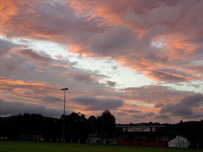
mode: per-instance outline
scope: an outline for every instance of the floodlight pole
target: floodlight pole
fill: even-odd
[[[64,112],[63,116],[64,114],[63,123],[63,142],[65,142],[65,99],[66,95],[65,97],[65,91],[69,89],[67,88],[63,88],[60,90],[64,91]]]

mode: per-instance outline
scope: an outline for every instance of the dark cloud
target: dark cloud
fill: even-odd
[[[134,110],[127,110],[124,109],[120,110],[120,111],[128,113],[140,113],[142,111]]]
[[[190,96],[187,96],[180,101],[179,103],[173,104],[168,104],[163,107],[162,108],[160,112],[161,114],[166,113],[168,113],[174,116],[181,116],[179,117],[189,119],[192,118],[202,118],[203,116],[202,112],[201,112],[197,110],[196,111],[192,108],[197,108],[202,106],[203,104],[203,94],[199,94],[201,93]]]
[[[34,61],[42,62],[46,62],[50,64],[52,62],[52,58],[47,56],[43,56],[37,53],[31,49],[24,49],[20,50],[16,50],[12,52],[14,53],[21,56],[25,57],[27,59],[36,60]]]
[[[151,117],[155,115],[155,113],[154,112],[150,112],[146,114],[146,116]]]
[[[199,93],[191,96],[186,96],[185,99],[184,97],[180,103],[181,104],[182,104],[192,107],[199,107],[203,105],[203,94]]]
[[[64,73],[64,76],[74,79],[76,81],[81,83],[82,82],[86,83],[87,84],[95,84],[99,79],[107,77],[105,75],[101,74],[100,74],[96,71],[87,70],[74,68],[71,68],[70,70]]]
[[[5,55],[9,53],[9,50],[15,47],[16,47],[16,45],[8,41],[4,40],[0,38],[0,57]]]
[[[137,114],[133,115],[133,118],[143,118],[147,119],[152,117],[156,114],[154,112],[144,113],[140,112]]]
[[[89,38],[90,48],[89,47],[90,52],[92,52],[102,56],[114,56],[126,54],[128,53],[127,51],[123,51],[123,49],[130,45],[130,43],[136,36],[136,32],[134,35],[134,32],[130,29],[126,27],[122,26],[117,26],[119,27],[112,28],[104,33],[100,33],[93,35]]]
[[[80,81],[83,82],[90,83],[94,82],[94,80],[91,76],[91,74],[87,73],[72,72],[68,74],[70,75],[68,76],[72,76],[76,81]]]
[[[52,96],[48,96],[44,98],[41,100],[47,103],[51,103],[62,102],[63,100],[63,99],[56,97]]]
[[[170,120],[170,117],[168,115],[164,114],[160,114],[156,116],[155,117],[155,118],[165,120]]]
[[[146,119],[147,118],[146,114],[141,113],[139,114],[133,115],[133,118],[143,118],[141,119],[145,118]]]
[[[119,99],[104,99],[98,98],[87,96],[82,96],[80,97],[76,97],[72,99],[71,100],[75,103],[82,105],[87,106],[86,110],[97,111],[108,109],[110,110],[115,109],[116,109],[123,106],[123,101]]]
[[[5,116],[14,115],[12,114],[33,113],[41,114],[45,116],[59,117],[63,112],[63,110],[61,109],[56,109],[47,107],[43,105],[29,104],[17,102],[8,102],[1,99],[0,100],[0,115]],[[69,111],[66,112],[69,113]]]
[[[174,76],[172,73],[167,73],[160,71],[150,71],[149,74],[150,75],[156,79],[161,81],[172,82],[183,82],[187,81],[187,79],[183,77]]]
[[[107,81],[106,80],[107,85],[109,85],[111,87],[115,87],[116,83],[117,82]]]
[[[2,48],[3,49],[4,49],[8,50],[14,47],[16,47],[16,45],[15,44],[5,40],[4,41],[1,37],[0,40],[0,52]]]
[[[17,57],[11,54],[9,56],[5,56],[1,57],[0,55],[1,64],[0,62],[0,67],[1,75],[4,76],[15,76],[20,74],[25,73],[26,69],[25,71],[25,65],[26,63],[24,59],[20,57]]]
[[[192,94],[192,92],[183,91],[179,90],[176,90],[172,88],[167,86],[150,85],[148,86],[134,87],[122,89],[121,91],[122,91],[119,95],[119,97],[122,97],[123,99],[136,100],[147,102],[160,103],[165,104],[163,103],[174,102],[174,98],[176,100],[181,100],[187,94]]]
[[[164,104],[160,103],[159,103],[155,105],[155,108],[159,108],[164,106]]]
[[[119,115],[123,116],[128,115],[126,113],[122,112],[117,112],[117,115]]]

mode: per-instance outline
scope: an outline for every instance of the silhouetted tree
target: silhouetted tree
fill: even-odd
[[[69,114],[71,115],[67,115],[65,116],[66,122],[66,138],[71,139],[76,140],[80,139],[84,141],[85,140],[86,140],[88,135],[90,132],[90,128],[89,123],[84,114],[78,113],[73,112],[73,113]],[[60,117],[63,119],[64,116]]]
[[[116,120],[114,116],[111,114],[109,110],[105,110],[102,114],[102,115],[97,118],[97,127],[98,131],[102,134],[102,136],[112,137],[115,132],[116,127],[115,120]]]
[[[97,130],[96,126],[97,122],[97,118],[96,117],[92,115],[92,117],[91,115],[88,119],[90,127],[90,133],[95,133]]]

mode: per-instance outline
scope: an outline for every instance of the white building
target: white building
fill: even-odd
[[[188,141],[189,140],[181,136],[175,136],[177,137],[168,142],[168,147],[184,148],[188,148],[190,146],[190,142]]]

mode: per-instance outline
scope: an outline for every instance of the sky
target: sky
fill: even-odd
[[[37,113],[51,117],[60,117],[63,113],[64,92],[60,88],[70,88],[66,93],[66,114],[73,112],[82,112],[87,118],[92,115],[99,116],[107,108],[116,118],[116,123],[134,123],[147,122],[176,123],[181,121],[198,121],[203,119],[203,4],[202,0],[105,0],[34,0],[30,1],[24,0],[0,0],[0,116],[7,116],[25,113]]]

